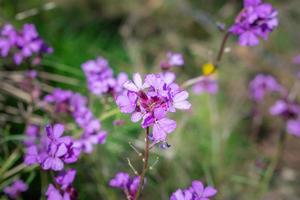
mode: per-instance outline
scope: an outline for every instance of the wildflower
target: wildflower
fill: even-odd
[[[139,176],[136,176],[132,178],[126,173],[124,172],[118,172],[113,179],[110,180],[109,184],[111,187],[121,189],[125,194],[125,195],[129,196],[130,199],[134,199],[135,196],[138,189],[139,184],[140,180]]]
[[[122,113],[131,113],[131,121],[136,122],[142,120],[141,124],[142,128],[153,127],[153,132],[151,137],[155,143],[164,142],[167,135],[175,130],[176,126],[176,122],[166,117],[168,112],[174,112],[178,109],[186,110],[190,108],[191,104],[187,101],[188,95],[187,91],[182,91],[177,84],[173,82],[173,78],[171,74],[166,75],[164,74],[148,74],[143,81],[141,76],[138,74],[134,74],[133,81],[126,81],[123,86],[128,90],[124,92],[116,98],[116,102]]]
[[[178,67],[184,65],[184,60],[182,54],[173,52],[168,52],[167,55],[167,59],[166,61],[162,61],[160,64],[161,68],[164,70],[168,70],[172,67],[174,66]]]
[[[275,116],[280,116],[284,118],[285,119],[293,119],[297,118],[297,117],[300,113],[300,106],[295,103],[285,100],[280,100],[282,99],[278,100],[277,100],[275,104],[270,108],[270,113]]]
[[[68,171],[64,171],[59,173],[57,177],[55,177],[56,184],[57,183],[62,187],[60,188],[64,190],[67,189],[72,184],[75,178],[76,174],[76,170],[74,169],[69,169]]]
[[[101,122],[97,119],[96,119],[91,111],[88,107],[86,98],[78,93],[73,93],[73,92],[60,89],[56,89],[50,94],[43,99],[47,102],[54,104],[57,111],[71,114],[77,125],[83,129],[83,134],[79,140],[74,141],[76,146],[82,148],[83,152],[90,153],[93,148],[92,145],[98,143],[96,144],[101,144],[105,142],[106,134],[105,132],[101,130]]]
[[[121,85],[128,79],[126,73],[122,72],[121,72],[115,79],[113,75],[113,71],[110,67],[107,60],[101,57],[99,57],[95,60],[89,60],[82,64],[82,68],[84,72],[87,79],[88,87],[89,90],[94,94],[99,96],[110,93],[114,96],[120,93],[122,88]]]
[[[293,63],[296,64],[300,64],[300,54],[296,56],[293,58]]]
[[[20,195],[20,193],[24,192],[28,189],[28,185],[21,180],[17,180],[10,186],[5,187],[3,191],[7,195],[12,199],[17,199]]]
[[[209,186],[205,187],[201,181],[197,181],[197,180],[192,182],[192,186],[190,188],[182,190],[183,189],[179,189],[171,195],[170,200],[210,200],[208,199],[216,195],[217,191],[216,189],[211,186]]]
[[[203,76],[201,80],[200,79],[197,83],[196,82],[192,88],[193,92],[196,94],[201,94],[205,93],[212,94],[216,94],[218,91],[218,85],[217,80],[216,80],[211,76]]]
[[[68,169],[70,170],[60,172],[55,178],[55,183],[56,181],[55,187],[53,184],[49,184],[46,194],[47,200],[74,200],[78,199],[77,191],[76,190],[72,185],[76,175],[76,170],[72,169]]]
[[[243,46],[255,46],[259,44],[259,38],[267,40],[268,36],[278,25],[278,21],[277,17],[278,11],[273,8],[271,4],[264,3],[260,0],[244,0],[244,8],[236,18],[234,24],[230,27],[229,32],[239,37],[239,44]]]
[[[34,124],[29,124],[26,129],[25,134],[26,134],[26,138],[24,142],[24,143],[26,146],[30,146],[35,144],[35,140],[36,141],[40,131],[40,127]]]
[[[101,95],[108,92],[110,87],[112,87],[114,83],[113,75],[113,71],[112,70],[108,64],[107,60],[101,57],[99,57],[95,60],[90,60],[82,64],[82,68],[86,76],[89,90],[94,94],[97,95]]]
[[[273,76],[269,75],[257,74],[255,77],[250,83],[249,85],[250,95],[253,100],[258,102],[262,101],[262,100],[267,92],[282,92],[282,87],[276,80]]]
[[[216,70],[215,66],[211,63],[205,63],[202,67],[203,76],[204,75],[206,76],[210,75]]]
[[[13,59],[16,65],[21,64],[24,59],[32,58],[32,64],[39,64],[39,61],[43,54],[47,54],[52,53],[53,49],[47,46],[47,44],[42,40],[38,34],[34,25],[32,24],[24,24],[22,30],[20,31],[15,30],[13,26],[9,24],[5,24],[0,31],[0,48],[1,56],[6,58],[9,54],[13,55]]]
[[[74,145],[74,143],[71,138],[72,137],[67,136],[61,137],[64,131],[64,129],[63,125],[59,124],[55,124],[52,128],[52,126],[47,126],[46,129],[47,136],[49,140],[47,147],[47,153],[41,163],[41,165],[44,170],[48,170],[50,169],[55,171],[59,171],[63,169],[64,165],[64,162],[69,163],[75,162],[78,158],[79,154],[79,152]]]
[[[92,153],[93,149],[93,145],[98,144],[103,144],[105,142],[107,134],[103,131],[100,131],[100,132],[94,135],[82,136],[79,140],[75,141],[75,146],[81,148],[83,152],[88,153]]]
[[[297,119],[292,119],[287,121],[287,132],[292,135],[299,137],[300,137],[300,120],[299,118]]]

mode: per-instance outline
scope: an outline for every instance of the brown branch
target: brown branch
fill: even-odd
[[[150,145],[149,136],[149,127],[146,128],[145,151],[144,149],[143,167],[142,171],[140,175],[140,180],[137,192],[136,193],[134,200],[138,200],[138,199],[140,195],[144,184],[144,180],[148,167],[149,151],[149,143]]]

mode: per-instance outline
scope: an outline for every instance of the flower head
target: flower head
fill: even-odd
[[[11,199],[17,199],[20,195],[20,193],[24,192],[28,189],[28,185],[21,180],[17,180],[10,186],[5,187],[3,191],[4,191],[4,193],[8,195]]]
[[[271,4],[264,3],[260,0],[244,0],[244,8],[236,18],[234,24],[230,27],[229,32],[239,37],[239,44],[243,46],[255,46],[259,44],[259,38],[266,40],[268,36],[278,25],[278,21],[277,17],[278,11],[273,8]]]
[[[24,59],[32,59],[32,64],[39,64],[39,61],[43,54],[47,54],[52,53],[53,49],[47,46],[47,44],[40,38],[34,25],[32,24],[24,24],[22,30],[18,32],[11,24],[5,24],[0,30],[0,55],[3,57],[7,57],[8,55],[12,55],[14,61],[17,65],[21,64]]]
[[[140,180],[139,176],[136,176],[132,178],[127,173],[123,172],[118,172],[115,176],[115,177],[110,180],[109,184],[111,187],[121,189],[125,194],[130,196],[130,199],[134,199],[135,196],[139,186]]]
[[[153,132],[151,135],[152,140],[156,143],[165,141],[168,134],[174,131],[176,127],[176,122],[166,117],[168,112],[174,112],[178,109],[186,110],[190,108],[191,104],[187,100],[189,94],[185,91],[181,90],[177,84],[173,82],[175,78],[171,78],[170,75],[160,74],[149,74],[144,79],[138,74],[133,74],[133,81],[126,81],[123,86],[128,90],[124,92],[116,98],[116,102],[122,113],[131,113],[131,121],[136,122],[142,120],[141,124],[142,128],[153,127]]]
[[[163,70],[168,70],[172,67],[174,66],[178,67],[184,65],[184,60],[182,54],[173,52],[168,52],[167,55],[167,60],[161,62],[160,65]]]
[[[249,85],[250,95],[253,100],[258,102],[262,101],[264,97],[267,92],[282,92],[283,90],[282,86],[278,83],[274,77],[270,75],[258,74],[250,83]]]
[[[216,195],[217,191],[216,189],[211,186],[209,186],[205,187],[201,181],[196,180],[192,182],[192,186],[189,188],[182,190],[183,189],[179,189],[171,195],[170,200],[210,200],[208,199]]]
[[[217,80],[210,76],[203,76],[203,78],[195,84],[194,85],[192,88],[193,92],[196,94],[201,94],[205,93],[212,94],[216,94],[218,91],[218,85]]]

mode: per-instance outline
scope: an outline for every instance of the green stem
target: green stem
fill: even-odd
[[[282,158],[285,146],[287,135],[286,131],[281,131],[279,137],[277,145],[276,154],[274,155],[272,160],[269,166],[264,175],[262,183],[262,192],[264,192],[267,188],[268,187],[276,169],[281,162],[282,164]]]

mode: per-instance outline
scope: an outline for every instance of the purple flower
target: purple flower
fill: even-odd
[[[87,101],[86,97],[83,96],[78,93],[74,93],[70,91],[66,91],[61,89],[55,89],[52,94],[47,95],[44,100],[49,103],[53,103],[57,111],[65,113],[70,113],[73,118],[79,127],[83,128],[83,133],[80,139],[74,142],[76,147],[82,148],[83,152],[90,153],[93,148],[92,145],[97,144],[102,144],[105,140],[106,136],[105,132],[101,130],[101,122],[97,119],[96,119],[91,111],[88,107]],[[73,158],[75,158],[77,154],[77,149],[73,151],[74,155]]]
[[[122,113],[131,113],[131,121],[136,122],[142,120],[141,124],[142,128],[153,127],[153,132],[151,135],[151,139],[156,143],[165,141],[168,134],[174,131],[176,127],[176,122],[166,117],[168,112],[174,112],[178,109],[186,110],[190,108],[191,104],[187,101],[188,95],[187,91],[182,91],[177,84],[173,82],[175,78],[172,74],[148,74],[143,81],[142,77],[138,74],[133,74],[133,81],[126,81],[123,86],[128,90],[124,92],[116,98],[116,102]]]
[[[47,200],[74,200],[78,199],[77,191],[75,189],[72,185],[76,175],[76,170],[72,169],[67,170],[69,171],[64,171],[59,173],[59,175],[55,177],[55,181],[57,184],[57,188],[51,184],[49,185],[47,190],[46,193]]]
[[[183,190],[179,189],[171,195],[170,200],[208,200],[212,197],[216,195],[217,191],[216,189],[211,186],[209,186],[205,187],[201,181],[197,181],[197,180],[192,182],[192,186],[190,188],[186,189]]]
[[[299,137],[300,137],[300,119],[298,118],[299,119],[295,119],[289,120],[287,122],[287,132],[292,135]]]
[[[278,11],[273,8],[271,4],[264,3],[260,0],[244,0],[244,8],[236,18],[234,24],[230,27],[229,32],[239,37],[239,44],[243,46],[255,46],[259,44],[259,39],[261,38],[265,40],[267,39],[269,34],[278,26],[278,21],[277,17]]]
[[[59,124],[55,124],[54,126],[47,126],[46,129],[47,135],[49,140],[47,147],[47,153],[41,163],[41,165],[44,170],[48,170],[61,171],[64,167],[64,163],[71,163],[77,161],[80,152],[74,144],[74,143],[71,137],[67,136],[61,137],[64,131],[64,129],[63,125]]]
[[[84,136],[80,139],[76,141],[75,142],[75,146],[81,148],[83,152],[88,153],[88,154],[92,153],[93,149],[93,145],[98,144],[103,144],[105,142],[107,135],[108,134],[104,131],[101,131],[95,135],[92,135]]]
[[[112,87],[115,83],[114,84],[113,72],[109,65],[108,64],[107,60],[101,57],[99,57],[95,60],[90,60],[82,64],[82,68],[86,76],[88,84],[88,87],[91,92],[96,95],[101,95],[108,92],[110,87]]]
[[[179,67],[180,66],[184,65],[184,60],[182,54],[173,52],[168,52],[167,55],[167,59],[166,61],[162,61],[160,64],[161,68],[164,70],[168,70],[173,66]]]
[[[124,172],[118,172],[113,179],[110,180],[109,184],[111,187],[121,189],[125,194],[130,196],[130,199],[134,199],[135,196],[139,186],[140,180],[139,176],[136,176],[132,178],[126,173]]]
[[[296,56],[293,58],[293,63],[296,64],[300,64],[300,54]]]
[[[216,94],[218,91],[218,85],[217,81],[213,78],[209,76],[203,76],[203,79],[202,79],[194,85],[192,89],[195,94],[201,94],[205,93],[212,94]]]
[[[278,83],[274,77],[270,75],[258,74],[250,83],[249,85],[250,95],[253,100],[258,102],[262,101],[262,100],[267,92],[281,92],[283,91],[282,86]]]
[[[24,163],[29,166],[34,164],[38,164],[39,162],[39,154],[36,146],[34,145],[27,147],[25,151],[26,151],[24,159]]]
[[[34,124],[29,124],[26,129],[25,134],[26,134],[26,138],[24,142],[25,145],[28,146],[34,145],[36,140],[38,136],[40,131],[40,127]]]
[[[288,100],[278,100],[270,109],[270,113],[275,116],[280,116],[284,118],[285,119],[293,119],[297,118],[297,117],[300,113],[300,106],[295,103],[287,101]]]
[[[170,200],[193,200],[193,196],[192,192],[191,192],[188,190],[183,190],[179,189],[171,195]]]
[[[46,44],[39,36],[34,25],[32,24],[24,24],[23,29],[19,32],[15,30],[13,26],[9,24],[5,24],[0,31],[0,51],[2,57],[7,57],[8,55],[12,55],[14,61],[17,65],[21,64],[24,59],[32,58],[32,64],[39,64],[41,56],[46,53],[48,54],[52,52],[52,48],[48,47]]]
[[[28,185],[21,180],[17,180],[10,186],[5,187],[3,191],[7,195],[12,199],[17,199],[20,195],[20,193],[24,192],[28,189]]]
[[[217,192],[217,190],[211,186],[204,187],[203,183],[200,181],[193,181],[192,184],[192,188],[193,192],[196,197],[196,199],[201,200],[207,200],[211,197],[215,196],[215,195]]]
[[[75,178],[76,174],[76,170],[74,169],[68,169],[70,170],[59,173],[59,175],[55,177],[55,179],[56,183],[60,185],[63,190],[67,189],[70,185],[71,186]]]

